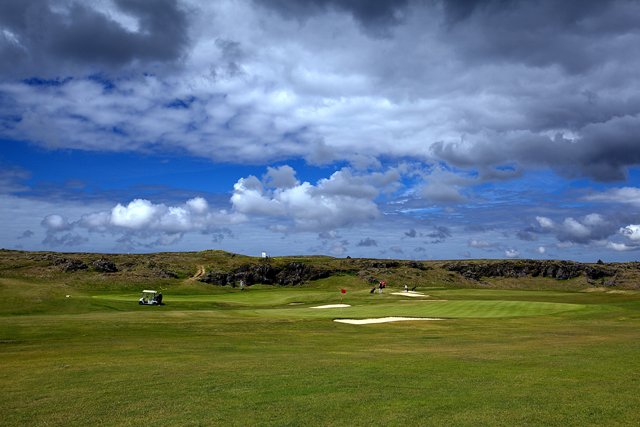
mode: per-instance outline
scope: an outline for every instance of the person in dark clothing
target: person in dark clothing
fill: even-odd
[[[162,293],[159,293],[156,299],[158,304],[162,304],[162,300],[163,298]]]

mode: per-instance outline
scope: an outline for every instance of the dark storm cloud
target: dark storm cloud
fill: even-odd
[[[613,118],[606,122],[589,124],[582,129],[582,137],[575,139],[567,139],[561,133],[552,138],[525,132],[515,135],[497,134],[490,140],[483,140],[464,148],[459,143],[436,143],[432,145],[433,153],[453,165],[467,168],[479,165],[486,166],[514,162],[534,168],[551,168],[562,175],[570,178],[587,177],[600,182],[609,182],[625,180],[628,172],[626,168],[640,164],[640,103],[632,109],[635,115]]]
[[[330,240],[340,238],[340,237],[337,231],[333,230],[329,231],[325,231],[318,234],[318,238],[321,239]]]
[[[46,238],[42,242],[43,245],[51,246],[52,248],[61,247],[69,247],[76,246],[80,245],[89,241],[86,237],[83,237],[78,234],[67,233],[61,237],[57,237],[52,234],[48,234]]]
[[[49,233],[46,238],[42,242],[42,244],[55,248],[56,247],[71,247],[80,245],[84,243],[88,242],[88,239],[81,236],[77,234],[68,233],[58,238],[58,237]]]
[[[542,231],[534,227],[527,227],[521,230],[520,230],[516,233],[516,237],[520,240],[527,241],[536,241],[538,238],[538,233],[539,235]]]
[[[174,61],[183,55],[188,42],[187,30],[188,22],[186,12],[179,8],[176,0],[161,0],[150,2],[139,0],[114,0],[119,12],[135,19],[138,26],[137,31],[131,31],[109,16],[81,2],[67,2],[63,9],[47,0],[4,0],[0,6],[0,55],[3,59],[0,72],[16,77],[38,75],[55,75],[70,65],[96,65],[119,67],[134,62]]]
[[[356,244],[357,247],[366,247],[377,246],[377,241],[368,237],[365,239],[359,240],[361,241]]]
[[[426,235],[429,237],[433,239],[430,243],[442,243],[447,237],[451,237],[451,232],[449,228],[445,226],[434,226],[434,231]]]
[[[509,0],[498,0],[500,1],[492,0],[447,0],[443,1],[445,12],[449,22],[453,24],[468,18],[477,10],[485,10],[487,7],[505,4]]]
[[[31,230],[26,230],[21,236],[17,237],[17,239],[21,239],[28,238],[32,237],[34,234]]]
[[[407,232],[404,233],[406,237],[414,238],[418,235],[417,234],[416,230],[412,228]]]
[[[482,134],[481,127],[484,120],[479,112],[467,113],[473,124],[465,129],[469,133],[464,141],[433,144],[433,153],[453,165],[475,169],[492,181],[522,176],[522,167],[549,168],[569,178],[586,177],[602,182],[625,180],[628,168],[640,164],[640,96],[637,91],[637,75],[630,70],[638,68],[638,36],[640,29],[640,1],[572,1],[494,0],[472,1],[455,0],[445,2],[445,11],[452,24],[445,36],[461,61],[472,69],[499,64],[510,67],[521,66],[535,73],[556,70],[559,92],[535,95],[536,88],[545,86],[540,79],[530,80],[523,85],[505,84],[502,90],[512,98],[513,105],[519,110],[517,118],[509,119],[506,110],[501,115],[504,119],[487,122],[488,132]],[[495,173],[490,167],[514,164],[518,165]]]
[[[516,61],[533,67],[547,67],[555,64],[572,74],[580,73],[602,63],[603,59],[616,57],[626,49],[635,49],[632,44],[628,44],[623,40],[618,40],[614,47],[602,42],[601,36],[621,36],[637,30],[638,24],[638,2],[602,0],[583,1],[485,0],[478,1],[445,1],[445,11],[451,26],[450,36],[454,38],[462,57],[471,62],[492,62],[498,60]]]
[[[212,236],[212,243],[221,243],[226,237],[231,238],[236,238],[235,234],[228,228],[217,227],[212,229],[208,229],[201,232],[201,234],[210,235]]]
[[[537,6],[543,10],[553,10],[554,14],[554,20],[568,26],[580,21],[586,17],[591,15],[600,14],[610,6],[613,2],[610,0],[568,0],[560,2],[556,2],[548,0],[448,0],[443,0],[445,12],[449,20],[456,22],[462,21],[470,17],[475,13],[479,15],[498,15],[511,12],[520,8]]]
[[[398,24],[401,20],[399,13],[408,5],[409,0],[254,0],[255,3],[263,5],[275,10],[283,16],[290,18],[304,18],[330,10],[345,11],[351,14],[353,18],[366,28],[373,29],[386,26]]]
[[[398,246],[393,246],[389,248],[389,251],[393,252],[397,254],[403,254],[404,252],[404,250]]]
[[[486,229],[480,225],[478,224],[471,224],[466,226],[465,226],[464,230],[466,231],[475,232],[486,232]]]
[[[241,61],[245,56],[240,43],[236,41],[226,39],[218,38],[214,44],[221,50],[222,58],[221,64],[216,67],[211,69],[211,74],[214,80],[232,79],[238,77],[246,76],[246,70],[241,66]]]

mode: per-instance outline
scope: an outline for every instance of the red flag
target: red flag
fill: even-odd
[[[342,294],[346,293],[346,290],[345,289],[341,289],[341,293],[344,293]]]

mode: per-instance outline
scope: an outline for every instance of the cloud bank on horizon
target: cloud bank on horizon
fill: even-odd
[[[219,248],[252,254],[267,246],[271,252],[418,258],[547,258],[632,260],[640,246],[640,174],[640,0],[553,1],[549,0],[243,0],[208,2],[193,0],[97,0],[89,3],[70,0],[5,0],[0,7],[0,193],[6,229],[0,236],[6,248],[88,250],[92,251]],[[168,178],[176,161],[186,162],[183,176],[207,163],[226,172],[189,181]],[[98,156],[112,167],[81,173],[83,156]],[[151,158],[166,159],[164,172],[142,172]],[[136,182],[111,184],[121,176],[136,176]],[[125,158],[141,159],[121,170]],[[35,159],[21,161],[17,151]]]

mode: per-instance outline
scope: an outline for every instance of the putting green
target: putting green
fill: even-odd
[[[462,301],[427,301],[383,303],[374,305],[353,305],[347,308],[336,308],[312,310],[308,308],[282,309],[255,309],[256,314],[267,316],[313,318],[373,318],[394,316],[405,317],[434,317],[457,318],[497,318],[546,316],[585,309],[586,305],[578,304],[555,303],[520,301],[507,301],[466,300]]]

